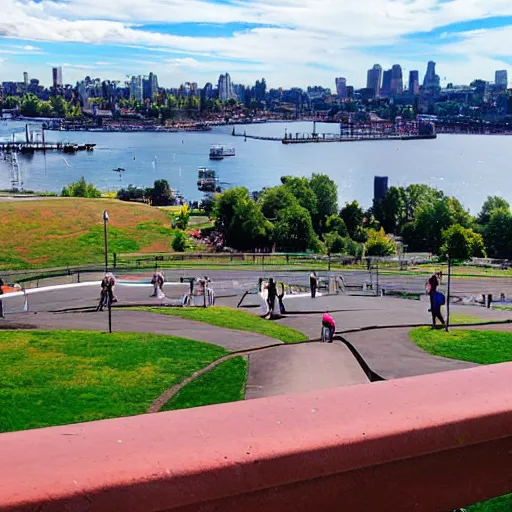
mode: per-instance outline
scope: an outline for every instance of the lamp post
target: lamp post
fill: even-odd
[[[448,271],[447,290],[446,305],[447,311],[446,328],[446,332],[450,331],[449,330],[450,322],[450,304],[451,282],[451,259],[449,253],[448,255]]]
[[[105,268],[105,273],[109,272],[108,271],[108,247],[107,228],[107,224],[109,220],[109,216],[107,211],[105,210],[103,214],[104,228],[104,246]],[[108,310],[108,315],[109,333],[112,333],[112,323],[111,298],[112,294],[111,289],[107,290]]]
[[[105,270],[106,274],[108,271],[108,247],[107,228],[107,224],[109,220],[109,216],[107,211],[105,210],[103,214],[104,228],[104,248]]]

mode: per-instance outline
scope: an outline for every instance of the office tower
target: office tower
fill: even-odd
[[[133,76],[128,84],[130,92],[130,97],[137,101],[143,102],[143,77],[139,75],[140,76]]]
[[[28,74],[29,73],[25,72],[23,74],[24,81],[23,79],[25,91],[27,89],[29,84],[29,79]]]
[[[392,66],[391,76],[391,80],[390,95],[399,95],[403,93],[403,80],[402,69],[400,65],[396,64]]]
[[[347,83],[346,78],[342,77],[340,77],[335,79],[337,95],[341,98],[347,98]]]
[[[226,102],[230,99],[234,99],[236,96],[234,92],[233,87],[229,73],[221,74],[219,78],[218,84],[219,98],[222,102]]]
[[[381,95],[385,97],[386,97],[390,95],[392,78],[392,71],[391,69],[383,72],[383,78],[381,91]]]
[[[499,70],[495,72],[495,84],[501,88],[506,89],[508,88],[508,74],[507,70]]]
[[[426,88],[430,88],[434,87],[436,88],[440,87],[440,79],[436,72],[436,63],[432,61],[428,61],[427,70],[424,79],[423,86]]]
[[[62,86],[63,85],[62,72],[62,67],[55,67],[53,68],[52,69],[52,80],[54,89],[56,89]]]
[[[419,93],[419,72],[416,70],[411,70],[409,74],[409,94],[414,95],[418,95]]]
[[[373,201],[375,205],[382,201],[385,197],[388,191],[388,177],[374,176],[374,197]]]
[[[379,97],[381,92],[382,68],[379,64],[375,64],[372,69],[368,70],[367,77],[367,88],[374,90],[374,97]]]

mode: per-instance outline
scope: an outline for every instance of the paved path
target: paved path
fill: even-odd
[[[282,343],[278,340],[254,333],[233,330],[212,326],[208,324],[183,319],[179,317],[149,313],[142,311],[113,310],[113,331],[148,333],[170,335],[215,344],[231,351],[249,350]],[[108,317],[106,312],[90,313],[33,313],[9,315],[7,323],[21,323],[42,329],[66,329],[104,331],[108,330]]]
[[[471,368],[479,365],[470,363],[434,356],[420,349],[409,338],[410,328],[397,328],[344,334],[343,337],[353,345],[369,366],[375,372],[386,380],[454,370]]]
[[[323,343],[313,343],[298,345],[286,346],[268,349],[249,355],[249,369],[246,390],[246,398],[251,399],[293,393],[297,393],[329,388],[369,383],[362,369],[346,346],[340,343],[327,344]]]

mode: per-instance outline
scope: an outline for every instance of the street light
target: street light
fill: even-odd
[[[107,211],[105,210],[103,214],[104,228],[104,247],[105,269],[105,273],[109,272],[108,271],[108,249],[107,228],[107,224],[109,220],[109,216]]]

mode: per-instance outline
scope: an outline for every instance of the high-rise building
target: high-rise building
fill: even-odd
[[[383,72],[383,78],[382,82],[381,95],[385,97],[389,97],[391,90],[392,75],[392,71],[391,69]]]
[[[130,97],[137,101],[143,102],[143,77],[139,75],[140,76],[132,76],[132,77],[128,85],[130,92]]]
[[[335,81],[337,94],[339,98],[347,98],[347,82],[346,78],[342,77],[338,77]]]
[[[374,90],[374,97],[379,97],[381,92],[382,68],[379,64],[375,64],[372,69],[368,70],[367,75],[367,88]]]
[[[149,84],[149,98],[153,101],[154,101],[159,89],[158,80],[157,75],[150,72],[148,79]]]
[[[413,95],[415,96],[419,94],[419,73],[417,70],[413,70],[409,72],[409,94]]]
[[[384,199],[388,191],[388,177],[374,176],[374,197],[373,201],[375,205],[380,202]]]
[[[426,88],[436,88],[440,87],[440,79],[436,72],[436,63],[433,61],[429,61],[427,66],[427,70],[424,79],[423,86]]]
[[[62,72],[62,67],[55,67],[53,68],[52,69],[52,80],[54,89],[56,89],[62,86],[63,85]]]
[[[495,72],[495,84],[501,88],[506,89],[508,88],[508,74],[507,70],[499,70]]]
[[[390,95],[399,95],[403,93],[403,78],[402,69],[400,65],[396,64],[392,66],[391,78]]]
[[[233,87],[229,73],[220,75],[218,83],[219,99],[223,102],[236,98],[236,96],[234,92]]]
[[[27,89],[29,84],[29,80],[28,73],[26,72],[23,73],[24,82],[24,86],[25,90]]]

